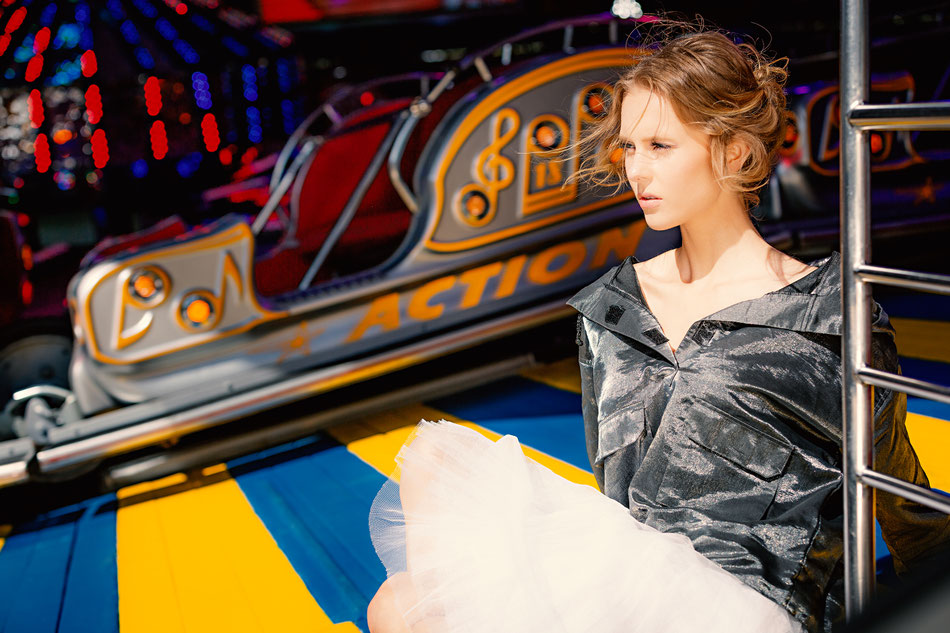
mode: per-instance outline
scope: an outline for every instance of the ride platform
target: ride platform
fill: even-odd
[[[345,632],[367,631],[365,609],[385,575],[370,542],[366,517],[375,495],[394,467],[394,457],[420,418],[445,419],[465,424],[493,439],[509,433],[518,436],[527,455],[572,481],[595,486],[585,452],[576,361],[570,358],[462,393],[406,406],[220,464],[135,485],[46,512],[28,521],[0,529],[0,632],[18,633],[227,631],[231,633],[312,631]],[[950,385],[950,322],[934,319],[942,306],[925,297],[906,297],[884,303],[897,329],[904,374]],[[933,487],[950,491],[950,461],[945,458],[950,439],[950,406],[909,397],[907,429]],[[879,565],[886,565],[886,547],[878,540]]]

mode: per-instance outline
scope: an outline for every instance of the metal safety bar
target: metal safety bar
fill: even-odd
[[[868,11],[867,0],[842,0],[840,75],[841,123],[840,168],[843,339],[842,343],[843,411],[845,612],[849,621],[868,607],[874,592],[875,571],[874,534],[874,489],[880,489],[950,514],[950,499],[930,490],[873,470],[873,386],[897,391],[950,403],[950,389],[868,367],[871,356],[871,282],[950,295],[950,277],[868,265],[870,254],[870,156],[867,132],[871,130],[950,130],[950,103],[926,103],[874,105],[865,103],[869,96]]]

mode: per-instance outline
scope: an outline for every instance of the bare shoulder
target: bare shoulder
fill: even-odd
[[[806,276],[817,269],[817,268],[779,251],[773,249],[769,255],[767,262],[767,274],[774,280],[783,284],[783,285],[792,283]]]
[[[656,283],[678,279],[678,274],[676,276],[675,249],[670,249],[644,261],[634,263],[634,268],[640,281],[646,281]]]

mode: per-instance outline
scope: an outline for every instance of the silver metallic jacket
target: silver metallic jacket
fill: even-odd
[[[686,534],[696,550],[785,608],[813,632],[839,619],[842,545],[840,256],[836,253],[812,264],[819,268],[785,288],[730,306],[693,324],[674,355],[640,291],[631,258],[581,291],[568,303],[579,311],[578,338],[587,451],[598,483],[605,494],[628,507],[635,518],[662,531]],[[950,540],[950,521],[945,515],[886,493],[877,492],[877,517],[899,572]],[[905,430],[906,395],[878,389],[874,403],[876,469],[927,487],[928,483]],[[899,370],[893,330],[883,310],[875,302],[873,316],[873,366],[890,371]]]

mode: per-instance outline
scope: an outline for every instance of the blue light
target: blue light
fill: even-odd
[[[82,29],[80,37],[80,47],[85,50],[93,49],[93,32],[91,27],[87,26]]]
[[[155,18],[157,15],[157,11],[154,6],[149,3],[145,0],[133,0],[133,3],[144,16],[151,18]]]
[[[54,18],[57,11],[57,5],[54,3],[50,3],[45,9],[41,15],[40,20],[40,25],[48,27],[52,22]]]
[[[294,83],[296,74],[293,61],[281,57],[277,62],[277,73],[279,90],[285,94],[291,91]]]
[[[34,37],[33,34],[28,34],[24,39],[23,44],[14,51],[14,61],[21,63],[27,61],[33,57],[33,49],[32,51]]]
[[[180,176],[184,178],[189,178],[197,171],[202,161],[203,157],[201,152],[194,152],[184,157],[177,163],[176,168]]]
[[[155,65],[154,60],[148,50],[143,47],[138,47],[135,51],[135,55],[138,62],[144,69],[153,69]]]
[[[4,77],[9,80],[12,80],[15,76],[15,70],[12,68],[7,68],[7,69],[4,74]]]
[[[251,106],[246,109],[246,113],[248,124],[248,139],[253,142],[260,142],[262,138],[261,117],[260,112],[255,106]]]
[[[250,52],[248,48],[231,37],[229,36],[225,36],[221,38],[222,44],[232,52],[238,56],[243,57],[247,57]]]
[[[125,40],[132,45],[138,45],[140,42],[140,38],[137,29],[131,21],[127,20],[120,25],[120,32]]]
[[[137,159],[131,166],[133,175],[137,178],[144,178],[147,174],[149,170],[148,164],[146,160],[142,159]]]
[[[173,47],[186,62],[192,64],[198,63],[200,61],[200,57],[198,54],[188,43],[181,39],[176,39],[173,43]]]
[[[292,134],[297,125],[295,107],[293,102],[289,99],[285,99],[281,101],[281,110],[283,121],[283,128],[286,134]]]
[[[81,75],[81,65],[80,58],[78,57],[74,60],[66,60],[57,65],[54,71],[53,77],[48,81],[52,85],[67,85],[77,80]]]
[[[175,40],[178,36],[177,30],[164,18],[160,18],[156,21],[155,25],[160,34],[167,40]]]
[[[116,20],[122,20],[126,18],[126,14],[121,4],[118,0],[109,0],[106,5],[107,9],[112,15]]]
[[[192,86],[194,90],[195,99],[198,107],[205,110],[209,110],[212,105],[208,79],[204,73],[198,72],[192,73]]]
[[[248,64],[247,64],[242,67],[241,73],[244,86],[243,89],[243,94],[246,100],[252,102],[256,101],[258,97],[257,80],[256,71],[254,67]]]
[[[206,32],[210,34],[216,34],[216,29],[213,24],[203,17],[197,14],[193,13],[191,19],[194,25],[198,27],[201,30]]]
[[[82,28],[78,24],[72,23],[65,23],[60,26],[54,39],[53,46],[54,49],[70,48],[75,48],[79,41]]]
[[[77,22],[84,24],[89,24],[90,16],[90,10],[88,5],[84,3],[79,3],[76,7],[74,15]]]

